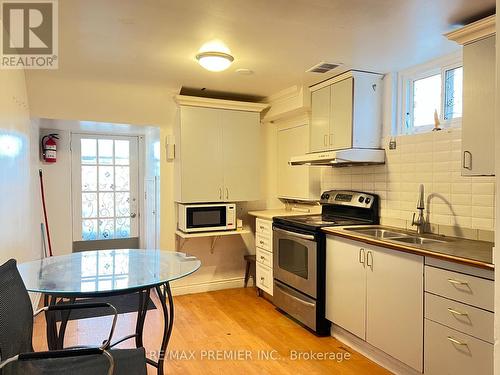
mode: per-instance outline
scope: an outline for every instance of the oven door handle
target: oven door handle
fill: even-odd
[[[289,297],[307,306],[314,307],[315,305],[316,304],[306,301],[305,301],[289,293],[288,293],[284,287],[277,283],[275,283],[275,286],[279,289],[280,289],[282,293],[283,293]]]
[[[273,228],[273,230],[282,233],[287,234],[287,235],[300,238],[313,241],[315,240],[315,237],[312,235],[308,235],[294,232],[285,230],[278,228]]]

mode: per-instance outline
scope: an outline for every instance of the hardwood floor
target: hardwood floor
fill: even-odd
[[[174,297],[175,301],[175,319],[173,331],[167,354],[171,358],[166,360],[165,369],[167,374],[333,374],[343,375],[362,374],[389,374],[389,372],[331,337],[318,338],[276,310],[272,304],[256,295],[255,288],[227,290]],[[72,321],[68,323],[65,346],[84,344],[97,344],[105,337],[110,321],[109,317],[96,318]],[[147,349],[153,351],[159,347],[162,333],[162,318],[159,310],[149,310],[147,316],[144,333],[144,344]],[[115,336],[115,340],[130,333],[135,329],[136,313],[119,315]],[[44,317],[40,315],[35,322],[34,342],[35,350],[46,350],[45,325]],[[325,353],[323,359],[309,358],[312,353]],[[148,366],[148,374],[155,374],[156,370]],[[134,342],[128,342],[120,347],[130,347]]]

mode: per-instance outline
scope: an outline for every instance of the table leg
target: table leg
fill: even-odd
[[[143,347],[143,330],[149,303],[150,289],[146,289],[148,290],[139,291],[139,300],[138,315],[136,325],[135,340],[136,338],[136,347],[138,348]]]
[[[158,375],[164,375],[164,370],[163,368],[164,364],[164,360],[168,343],[172,332],[174,317],[174,307],[173,300],[169,283],[168,282],[160,286],[156,286],[155,289],[158,295],[162,308],[163,317],[164,321],[164,325],[163,336],[160,351],[158,357],[158,362],[155,362],[149,359],[147,360],[148,364],[155,366],[158,370]]]
[[[57,326],[55,317],[53,313],[45,314],[46,322],[46,332],[48,348],[50,350],[56,350],[57,348],[58,335],[57,334]],[[55,305],[57,300],[56,297],[44,294],[44,306]]]
[[[66,311],[61,311],[61,323],[58,334],[57,335],[57,349],[61,351],[64,347],[64,338],[67,325],[70,316],[71,310],[64,310]],[[74,304],[76,299],[76,298],[73,297],[69,299],[69,304]],[[60,300],[63,301],[63,299]]]

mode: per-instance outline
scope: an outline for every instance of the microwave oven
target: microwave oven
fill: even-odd
[[[211,231],[232,230],[236,230],[236,208],[234,203],[225,203],[215,204],[178,204],[178,229],[186,233],[197,232]]]

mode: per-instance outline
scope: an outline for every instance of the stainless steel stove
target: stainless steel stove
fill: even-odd
[[[273,256],[274,290],[273,301],[277,307],[319,335],[329,335],[330,324],[325,317],[325,288],[326,236],[321,229],[325,227],[338,226],[379,224],[379,198],[375,195],[361,192],[332,190],[324,192],[321,197],[322,214],[279,217],[273,218]]]

